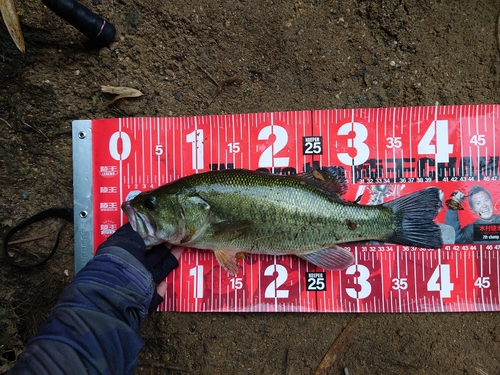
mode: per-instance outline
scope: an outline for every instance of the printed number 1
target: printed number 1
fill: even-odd
[[[196,170],[200,169],[204,169],[204,145],[203,141],[204,137],[203,129],[198,129],[186,135],[186,141],[192,144],[192,169]]]
[[[203,298],[203,266],[199,265],[195,267],[190,269],[190,276],[193,276],[194,280],[193,297],[196,298]]]

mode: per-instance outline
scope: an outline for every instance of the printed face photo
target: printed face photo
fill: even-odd
[[[493,213],[493,207],[492,202],[488,194],[484,191],[480,191],[472,196],[471,201],[472,199],[472,205],[471,209],[480,217],[487,220],[492,217]]]

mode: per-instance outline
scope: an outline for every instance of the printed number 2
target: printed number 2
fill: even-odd
[[[450,270],[450,264],[443,264],[437,266],[430,278],[427,284],[427,291],[439,291],[442,298],[450,298],[454,285],[451,281]]]
[[[288,270],[283,266],[278,264],[276,265],[271,265],[266,268],[264,272],[264,276],[273,276],[274,272],[278,272],[277,278],[271,282],[268,286],[265,291],[265,298],[288,298],[289,294],[289,290],[278,290],[278,288],[286,282],[288,275]]]
[[[360,276],[354,277],[354,283],[359,286],[358,290],[355,288],[346,288],[346,292],[351,298],[360,299],[367,298],[370,294],[372,289],[371,285],[368,280],[370,276],[370,271],[366,266],[362,265],[356,265],[356,264],[349,267],[345,272],[345,273],[349,275],[353,275],[358,272]]]
[[[283,127],[275,125],[267,126],[261,129],[258,135],[258,140],[268,140],[271,135],[275,134],[275,139],[274,143],[268,146],[260,156],[258,164],[259,168],[276,167],[287,167],[289,164],[289,157],[275,157],[276,154],[284,148],[286,147],[288,140],[288,133]]]

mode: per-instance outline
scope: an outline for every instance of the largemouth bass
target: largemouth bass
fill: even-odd
[[[232,275],[237,274],[239,253],[254,253],[278,255],[294,254],[324,269],[339,270],[347,268],[354,260],[352,253],[336,245],[343,243],[373,240],[429,248],[442,247],[440,228],[433,221],[441,205],[438,188],[428,188],[380,205],[368,206],[342,200],[340,196],[346,189],[347,184],[339,167],[331,167],[297,175],[287,176],[244,170],[228,170],[207,172],[188,176],[136,196],[122,205],[133,229],[137,231],[149,247],[161,243],[213,250],[219,263]]]

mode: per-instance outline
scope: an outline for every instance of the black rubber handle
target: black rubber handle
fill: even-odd
[[[105,46],[112,42],[116,31],[114,26],[81,4],[74,0],[41,0],[45,5],[70,24],[89,38],[95,46]]]

